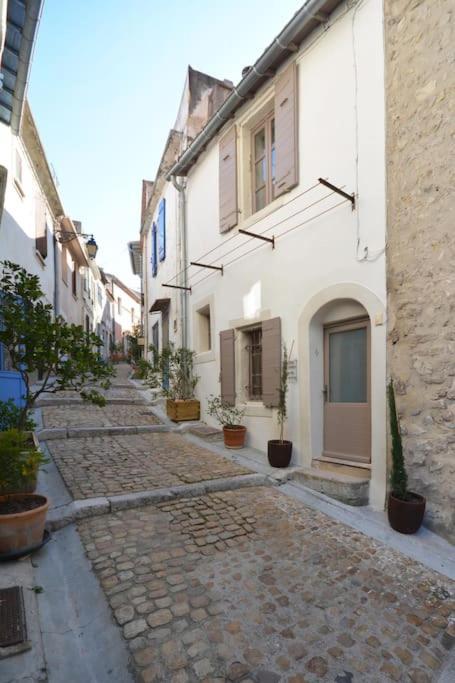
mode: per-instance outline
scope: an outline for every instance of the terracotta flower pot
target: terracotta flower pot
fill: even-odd
[[[270,466],[278,468],[286,468],[290,463],[292,455],[292,442],[285,440],[282,441],[278,440],[268,440],[268,459]]]
[[[38,546],[43,540],[45,521],[49,503],[48,499],[44,496],[36,494],[24,494],[4,495],[0,496],[0,554],[14,552]],[[3,509],[9,503],[17,504],[17,508],[26,507],[32,503],[36,504],[35,508],[4,514]]]
[[[244,446],[246,434],[246,427],[240,425],[236,426],[224,426],[223,428],[224,444],[226,448],[239,449],[243,448]]]
[[[413,492],[409,492],[409,500],[405,501],[397,497],[392,493],[389,494],[388,503],[388,517],[390,525],[395,531],[405,534],[412,534],[418,531],[423,521],[426,503],[426,499],[422,496]]]

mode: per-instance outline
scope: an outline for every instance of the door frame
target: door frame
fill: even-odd
[[[362,317],[339,320],[323,325],[323,350],[324,348],[323,369],[324,392],[325,394],[323,416],[323,450],[321,454],[321,460],[343,464],[351,464],[358,467],[371,467],[372,449],[372,417],[371,394],[371,325],[369,316],[362,316]],[[326,431],[326,416],[325,405],[330,395],[329,368],[329,345],[330,333],[342,332],[366,328],[366,377],[367,381],[366,394],[368,410],[368,420],[369,454],[368,459],[362,458],[361,456],[351,455],[345,457],[325,454]],[[364,406],[364,403],[351,403],[350,406]]]

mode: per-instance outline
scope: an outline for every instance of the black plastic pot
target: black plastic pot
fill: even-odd
[[[278,440],[270,440],[268,443],[268,459],[270,466],[278,468],[285,468],[290,464],[292,453],[292,442],[285,440],[282,441]]]
[[[426,503],[426,499],[422,496],[412,492],[408,492],[409,500],[403,500],[397,497],[392,493],[389,494],[388,503],[388,517],[390,525],[395,531],[405,534],[412,534],[418,531],[423,521]]]

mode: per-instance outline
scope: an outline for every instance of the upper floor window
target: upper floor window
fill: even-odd
[[[77,265],[75,261],[73,259],[72,278],[72,293],[75,298],[77,295]]]
[[[22,186],[23,180],[22,159],[20,154],[18,150],[16,150],[15,163],[15,178]]]
[[[117,302],[117,308],[119,316],[121,314],[121,310],[122,306],[121,297],[118,297]]]
[[[253,182],[253,211],[258,211],[271,202],[275,196],[275,175],[276,163],[275,140],[275,120],[273,115],[271,115],[255,129],[253,133],[253,144],[252,144],[254,163]]]

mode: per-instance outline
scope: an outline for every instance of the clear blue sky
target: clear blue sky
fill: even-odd
[[[228,2],[195,0],[46,0],[34,55],[29,90],[29,99],[49,161],[54,167],[66,213],[83,224],[83,231],[94,234],[100,247],[98,262],[107,270],[115,273],[132,286],[138,287],[138,279],[131,273],[126,242],[138,238],[141,184],[142,178],[154,178],[168,132],[174,123],[188,65],[222,79],[227,78],[236,83],[240,80],[242,67],[254,62],[260,54],[302,4],[303,0],[282,0],[275,2],[260,0],[232,0]]]

